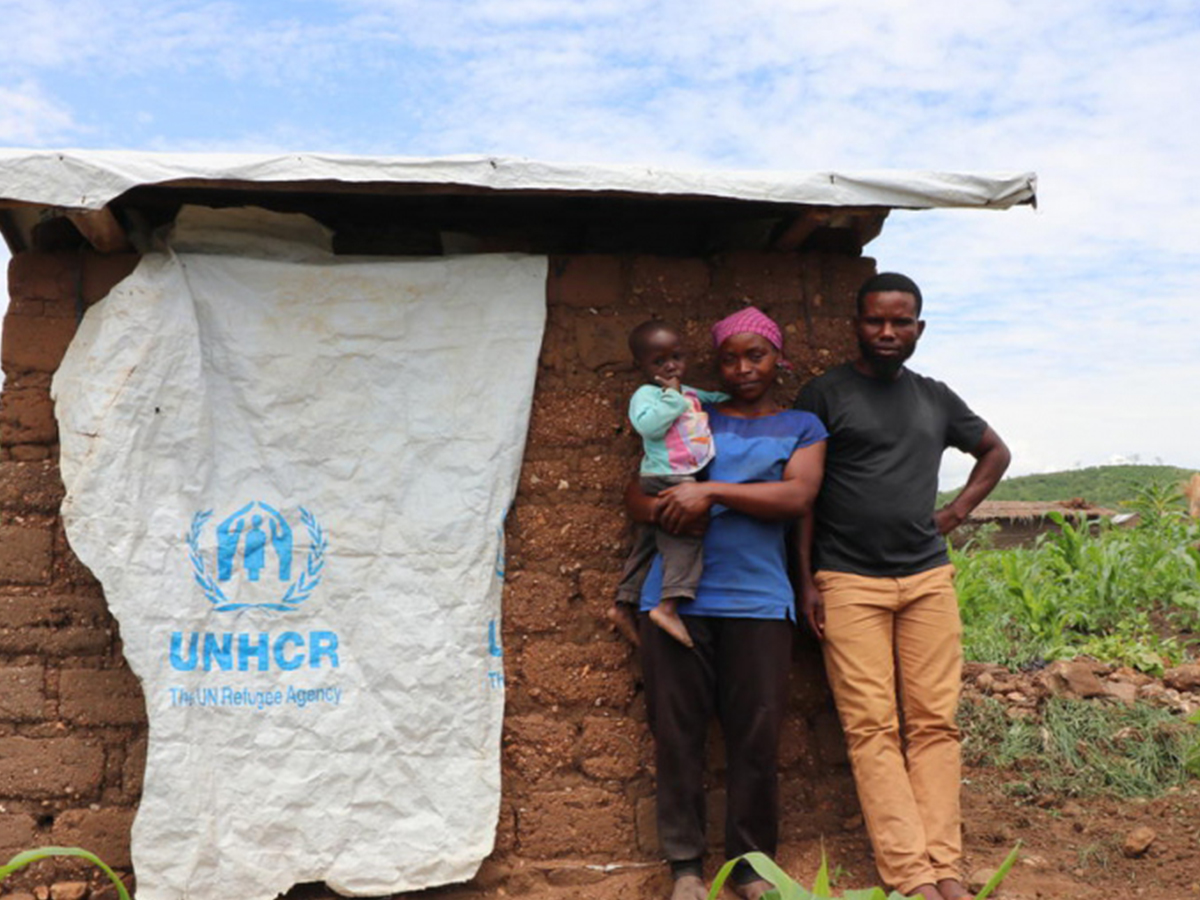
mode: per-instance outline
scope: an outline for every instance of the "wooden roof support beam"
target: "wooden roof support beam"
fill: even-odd
[[[109,208],[107,206],[98,210],[66,210],[64,213],[96,251],[103,254],[125,252],[132,250],[132,245],[123,227]]]
[[[866,212],[853,216],[852,226],[858,237],[860,246],[864,247],[881,233],[885,221],[889,213],[888,209]]]
[[[793,251],[797,249],[819,228],[823,227],[829,223],[833,214],[830,209],[821,207],[811,207],[795,217],[792,221],[772,243],[772,249],[780,251]]]

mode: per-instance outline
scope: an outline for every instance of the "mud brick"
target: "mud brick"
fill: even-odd
[[[540,502],[552,502],[562,497],[562,483],[567,482],[572,473],[569,460],[561,459],[525,460],[521,469],[518,492],[518,503],[528,501],[535,497]]]
[[[702,259],[647,256],[634,257],[632,266],[630,291],[635,302],[649,313],[657,313],[674,325],[672,315],[695,312],[698,306],[708,295],[712,276],[708,263]]]
[[[568,577],[527,571],[511,573],[506,582],[503,598],[503,627],[505,636],[544,633],[559,630],[561,619],[568,614],[568,604],[576,592],[574,581]]]
[[[505,770],[531,782],[537,782],[549,776],[573,768],[578,734],[575,725],[561,719],[538,715],[527,715],[508,718],[505,722],[503,740]]]
[[[0,798],[43,799],[81,795],[91,795],[98,790],[103,770],[104,756],[101,746],[93,740],[73,736],[47,739],[37,739],[20,736],[0,737]]]
[[[647,317],[643,312],[631,314],[586,316],[577,317],[575,322],[574,339],[581,363],[587,368],[596,371],[607,369],[619,369],[631,372],[634,367],[628,345],[628,334]]]
[[[53,541],[53,531],[43,525],[21,524],[0,525],[0,583],[35,585],[48,583],[51,576]]]
[[[634,669],[631,650],[623,644],[612,642],[581,644],[562,643],[550,638],[530,639],[519,655],[519,668],[530,696],[542,703],[578,704],[596,707],[624,708],[631,701],[634,691]]]
[[[529,562],[550,562],[567,569],[578,568],[582,561],[602,557],[620,558],[624,545],[624,520],[611,510],[589,504],[566,503],[553,505],[524,505],[516,508],[514,518],[514,531],[521,543],[522,556]]]
[[[11,314],[5,317],[0,345],[0,358],[5,372],[35,371],[49,373],[56,371],[75,332],[76,327],[74,319],[17,316]]]
[[[614,601],[617,586],[620,578],[619,562],[614,562],[613,567],[607,570],[585,569],[579,573],[579,591],[587,608],[595,615],[602,615]]]
[[[821,254],[822,288],[817,296],[809,298],[810,309],[815,316],[849,317],[856,315],[856,294],[863,282],[876,273],[875,260],[869,257],[852,258],[833,254]]]
[[[97,809],[69,809],[57,815],[52,831],[52,838],[56,845],[86,847],[114,868],[127,868],[131,867],[130,850],[130,833],[135,811],[130,808],[113,807]]]
[[[124,796],[131,802],[135,802],[140,798],[143,786],[148,746],[148,735],[143,731],[129,744],[122,764],[121,785]]]
[[[819,351],[825,351],[833,357],[830,365],[837,365],[854,357],[857,345],[852,317],[814,318],[811,329],[807,333],[807,344]]]
[[[581,768],[590,777],[604,779],[629,779],[640,773],[651,756],[652,750],[647,729],[642,725],[624,717],[588,716],[583,721],[583,731],[579,742],[582,755]]]
[[[30,462],[56,459],[56,447],[38,444],[21,444],[8,447],[7,452],[12,461]],[[5,447],[1,442],[0,447]]]
[[[595,787],[577,787],[571,789],[537,794],[518,808],[518,838],[521,855],[527,858],[542,859],[571,855],[617,855],[633,851],[633,805],[621,795]]]
[[[610,308],[619,305],[623,300],[625,279],[622,261],[619,257],[607,255],[578,255],[574,256],[556,256],[551,259],[547,288],[547,300],[550,305],[560,304],[569,306],[598,309]]]
[[[800,764],[809,767],[815,766],[815,745],[812,733],[807,722],[802,716],[792,713],[785,718],[780,739],[779,762],[780,766],[785,768]]]
[[[93,304],[104,298],[117,284],[133,272],[142,257],[135,253],[113,254],[106,255],[91,253],[85,257],[82,286],[84,302],[89,305]]]
[[[707,791],[705,799],[706,809],[707,835],[709,846],[713,848],[720,847],[724,844],[727,802],[725,790],[720,788]]]
[[[635,806],[635,827],[636,841],[638,849],[646,853],[655,853],[660,849],[657,833],[657,810],[655,796],[637,798]]]
[[[844,766],[849,764],[844,735],[836,713],[831,709],[825,709],[812,719],[812,730],[815,746],[821,763],[827,766]]]
[[[64,719],[85,725],[141,724],[146,721],[145,704],[141,686],[131,671],[125,668],[100,670],[80,669],[65,669],[59,675],[59,712]]]
[[[555,390],[536,395],[533,403],[529,434],[529,448],[557,448],[572,449],[591,444],[604,444],[627,432],[625,404],[593,391],[572,390]]]
[[[34,721],[43,719],[45,693],[45,671],[43,666],[21,666],[8,668],[0,668],[0,721]]]
[[[31,593],[14,588],[7,588],[0,595],[0,622],[11,629],[20,629],[32,626],[57,625],[102,621],[107,622],[108,613],[105,601],[100,593]]]
[[[0,814],[0,858],[7,860],[17,853],[28,849],[34,845],[34,836],[36,832],[36,821],[33,816],[22,814]]]
[[[510,853],[515,849],[517,840],[516,822],[517,818],[516,809],[511,797],[502,796],[496,831],[493,856]]]
[[[50,462],[10,462],[0,463],[0,509],[27,512],[55,513],[58,509],[65,494],[58,468]],[[6,393],[5,404],[9,400]]]
[[[724,254],[718,259],[713,278],[713,293],[724,299],[754,305],[773,315],[777,314],[776,305],[801,303],[803,296],[802,260],[795,254],[745,251]]]
[[[8,267],[8,285],[10,294],[15,304],[25,300],[60,301],[74,298],[78,279],[79,258],[77,254],[25,252],[13,256]]]
[[[52,627],[0,630],[0,655],[34,654],[61,658],[72,657],[105,656],[111,650],[113,635],[108,629],[81,626]]]
[[[573,473],[568,480],[570,488],[594,490],[607,494],[613,507],[617,509],[623,508],[623,493],[628,482],[637,475],[641,454],[639,445],[631,439],[625,453],[574,455]]]
[[[25,388],[5,391],[3,404],[0,408],[0,444],[7,446],[19,444],[52,444],[58,441],[58,432],[53,403],[48,393],[38,389]]]

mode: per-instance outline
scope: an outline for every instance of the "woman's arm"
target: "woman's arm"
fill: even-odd
[[[820,441],[795,451],[790,458],[780,481],[745,484],[722,482],[700,482],[677,485],[659,495],[660,505],[657,522],[669,532],[676,533],[680,524],[706,514],[715,502],[757,518],[772,520],[792,519],[808,514],[820,486],[824,468],[825,442]]]

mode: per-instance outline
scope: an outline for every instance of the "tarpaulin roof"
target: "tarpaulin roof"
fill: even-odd
[[[387,185],[456,185],[496,191],[591,193],[609,192],[653,196],[693,196],[774,203],[828,206],[878,206],[891,208],[1004,207],[1036,201],[1036,176],[1031,172],[982,174],[913,171],[813,172],[686,171],[642,166],[563,164],[490,156],[420,157],[357,157],[316,154],[259,155],[154,153],[125,151],[26,150],[0,150],[0,199],[77,209],[97,209],[137,186],[206,182],[230,184],[300,184],[308,182]]]

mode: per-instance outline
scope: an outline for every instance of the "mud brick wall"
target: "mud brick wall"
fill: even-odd
[[[700,259],[597,255],[552,258],[547,285],[548,319],[520,488],[508,521],[503,632],[508,699],[503,756],[503,798],[496,852],[480,874],[480,882],[524,884],[585,863],[644,862],[657,859],[653,809],[653,761],[636,658],[604,620],[628,541],[620,494],[636,467],[640,448],[624,417],[628,396],[637,385],[625,344],[629,329],[652,315],[680,326],[694,352],[688,381],[715,388],[708,329],[714,320],[752,302],[782,322],[795,373],[784,376],[780,397],[788,402],[805,379],[852,355],[853,292],[874,269],[873,260],[832,253],[736,253]],[[9,265],[10,306],[4,323],[2,357],[6,379],[0,409],[0,855],[45,843],[88,846],[117,867],[129,867],[128,831],[140,794],[146,744],[145,709],[140,687],[122,658],[119,634],[100,587],[67,546],[58,513],[63,491],[57,465],[57,431],[48,389],[82,312],[136,266],[136,255],[21,253]],[[800,641],[793,670],[793,702],[782,749],[785,836],[813,832],[816,812],[832,818],[854,812],[843,750],[814,645]],[[713,845],[721,841],[721,752],[713,729]]]
[[[0,858],[39,844],[80,845],[92,849],[115,866],[129,867],[129,829],[140,793],[146,746],[145,708],[140,686],[123,660],[116,625],[108,612],[100,586],[69,550],[58,514],[63,491],[57,465],[57,431],[49,392],[51,379],[73,335],[80,310],[105,295],[136,264],[136,257],[69,254],[18,254],[9,266],[10,303],[3,330],[2,360],[6,378],[0,405]]]

